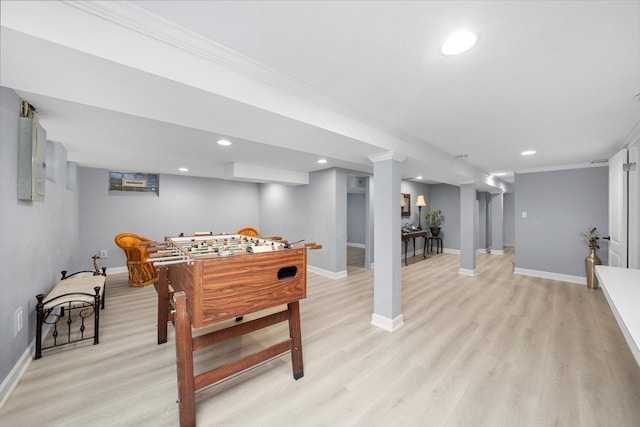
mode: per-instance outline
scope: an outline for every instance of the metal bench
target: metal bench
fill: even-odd
[[[102,267],[102,272],[98,269],[96,259],[99,257],[94,257],[94,271],[80,271],[67,276],[66,271],[62,271],[62,278],[47,295],[40,294],[36,296],[38,302],[36,306],[37,321],[36,330],[36,344],[35,359],[41,359],[43,350],[85,340],[93,339],[94,345],[99,343],[99,310],[104,309],[106,278],[106,268]],[[52,341],[43,345],[43,325],[49,325],[53,328]],[[94,316],[92,331],[87,320]]]

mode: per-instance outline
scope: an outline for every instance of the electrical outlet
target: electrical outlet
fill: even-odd
[[[100,258],[108,258],[108,251],[106,250],[100,250],[99,253]]]
[[[21,306],[15,311],[14,316],[14,337],[16,337],[22,329],[23,328],[24,320],[23,310]]]

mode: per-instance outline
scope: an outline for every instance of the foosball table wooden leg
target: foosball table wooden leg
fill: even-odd
[[[176,311],[175,316],[176,346],[176,351],[179,409],[180,427],[191,427],[196,425],[195,398],[195,385],[193,359],[193,344],[191,323],[186,306],[186,294],[181,291],[175,293],[173,299]]]
[[[168,269],[165,265],[158,268],[158,299],[157,340],[158,344],[167,343],[167,338],[168,308],[169,302]]]
[[[296,301],[288,304],[289,316],[289,331],[292,344],[291,352],[293,372],[294,379],[299,379],[304,376],[303,367],[301,331],[299,302]]]

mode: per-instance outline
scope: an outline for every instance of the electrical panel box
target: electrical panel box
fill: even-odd
[[[45,194],[45,165],[46,143],[46,132],[38,122],[37,114],[30,111],[28,115],[20,117],[19,151],[18,156],[18,199],[21,200],[43,202]]]

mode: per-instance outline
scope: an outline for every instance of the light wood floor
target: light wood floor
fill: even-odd
[[[350,266],[348,279],[332,280],[309,273],[308,298],[301,303],[305,377],[295,382],[292,377],[290,356],[284,356],[198,393],[196,400],[198,426],[640,426],[640,371],[600,290],[593,291],[579,285],[512,274],[513,251],[503,256],[478,255],[477,277],[458,276],[459,256],[441,253],[422,262],[418,256],[402,269],[404,327],[392,334],[370,326],[373,302],[373,272]],[[101,318],[101,343],[95,347],[87,343],[48,351],[41,360],[33,361],[0,413],[0,426],[177,426],[178,414],[173,327],[167,345],[156,346],[155,323],[156,290],[127,288],[125,276],[109,276],[108,301]],[[233,340],[215,351],[205,350],[196,353],[197,372],[280,339],[287,332],[284,325]]]

